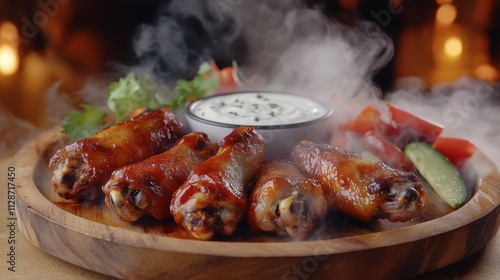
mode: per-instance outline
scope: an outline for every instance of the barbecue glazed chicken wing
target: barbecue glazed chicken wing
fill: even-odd
[[[292,149],[292,160],[299,169],[309,176],[318,180],[322,186],[327,200],[331,208],[356,219],[363,221],[369,221],[373,218],[385,218],[392,222],[409,220],[421,214],[424,208],[426,197],[423,186],[415,174],[396,170],[384,164],[367,159],[349,151],[324,145],[315,144],[308,141],[303,141]]]
[[[210,141],[205,133],[192,132],[176,142],[175,146],[166,151],[138,163],[129,165],[116,170],[112,174],[111,178],[103,188],[106,206],[113,208],[121,220],[133,222],[145,215],[153,216],[156,220],[161,220],[170,216],[169,208],[172,195],[177,188],[184,182],[196,165],[209,158],[217,153],[218,145]]]
[[[286,160],[275,159],[265,163],[257,172],[255,177],[256,181],[250,198],[248,214],[248,221],[251,228],[258,229],[268,232],[275,232],[281,235],[288,235],[295,238],[302,239],[306,237],[313,229],[316,224],[325,218],[327,210],[327,203],[324,197],[321,187],[316,180],[307,178],[290,162]]]
[[[137,162],[164,151],[179,137],[183,129],[182,125],[168,108],[162,108],[157,110],[147,111],[129,120],[104,129],[89,137],[69,145],[57,151],[50,161],[49,167],[53,172],[52,183],[57,194],[65,199],[94,201],[102,195],[102,187],[108,180],[115,169]]]
[[[240,220],[245,216],[247,208],[247,194],[250,181],[255,172],[263,162],[265,143],[263,139],[257,134],[253,128],[244,126],[235,129],[221,141],[220,148],[216,155],[198,165],[179,189],[173,195],[170,209],[176,223],[197,239],[206,240],[212,239],[217,232],[226,235],[230,235],[234,233]]]

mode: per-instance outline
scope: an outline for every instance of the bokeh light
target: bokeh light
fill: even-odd
[[[438,23],[446,25],[452,24],[457,15],[457,10],[455,6],[451,4],[446,4],[439,7],[436,13],[436,19]]]
[[[13,23],[6,21],[0,23],[0,75],[8,76],[12,75],[16,73],[19,67],[19,57],[17,45],[18,45],[18,33],[17,29]]]
[[[480,65],[475,69],[474,73],[476,77],[485,81],[490,82],[494,81],[497,79],[498,75],[498,71],[490,64],[484,64]]]
[[[450,37],[445,41],[444,48],[445,54],[449,57],[455,59],[460,57],[462,53],[463,46],[462,45],[462,41],[457,37]]]

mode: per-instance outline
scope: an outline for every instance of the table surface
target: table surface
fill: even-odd
[[[7,196],[7,190],[0,191],[0,218],[4,225],[1,226],[0,237],[0,255],[2,255],[0,273],[0,279],[34,279],[38,278],[53,279],[113,279],[113,278],[84,269],[57,258],[32,245],[24,236],[16,226],[15,244],[16,264],[14,273],[8,270],[7,258],[6,255],[9,249],[8,238],[10,234],[8,230],[7,210],[6,206]],[[474,254],[462,260],[447,267],[415,277],[417,279],[497,279],[500,274],[500,234],[497,233],[493,239],[485,247]],[[0,160],[1,177],[5,183],[7,180],[2,176],[6,176],[7,168],[12,165],[12,159],[8,157]],[[211,279],[208,275],[206,279]]]

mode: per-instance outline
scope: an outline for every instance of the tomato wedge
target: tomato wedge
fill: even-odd
[[[458,166],[462,164],[472,156],[475,152],[477,148],[473,143],[465,139],[449,137],[438,137],[434,143],[433,142],[433,147],[444,155],[456,166]]]
[[[218,75],[220,86],[216,93],[225,93],[237,90],[240,86],[240,81],[239,81],[236,69],[232,66],[228,66],[220,69],[212,58],[209,62],[211,69],[214,74]]]
[[[345,148],[343,149],[347,148],[348,142],[347,136],[345,132],[337,129],[335,129],[332,133],[330,141],[330,144],[332,147]]]
[[[415,139],[407,139],[405,140],[411,142],[416,140],[428,142],[432,144],[436,139],[442,132],[444,128],[440,125],[430,120],[417,116],[399,108],[387,103],[387,105],[391,113],[392,120],[399,126],[403,129],[403,133],[408,130],[416,134],[412,137]]]
[[[382,135],[391,137],[399,134],[399,130],[394,122],[388,123],[383,120],[380,112],[374,107],[369,105],[367,106],[353,119],[340,124],[339,129],[343,131],[347,131],[359,133],[363,134],[367,132],[372,131],[376,132]]]
[[[218,74],[219,74],[219,79],[221,86],[228,87],[237,87],[238,85],[237,81],[236,80],[236,74],[235,70],[231,65],[220,70]]]
[[[413,172],[415,169],[414,165],[401,149],[400,149],[382,136],[370,131],[361,136],[361,141],[365,149],[366,149],[371,153],[381,160],[386,164],[394,168],[399,169],[405,171]]]

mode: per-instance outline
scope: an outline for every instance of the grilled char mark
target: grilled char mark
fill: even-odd
[[[208,208],[197,209],[189,212],[185,212],[185,222],[190,225],[188,226],[192,229],[198,228],[203,229],[210,229],[210,232],[220,231],[222,229],[223,225],[222,219],[220,217],[220,210],[213,208],[206,207]],[[195,229],[194,232],[199,233]]]
[[[99,193],[89,189],[81,188],[89,179],[89,175],[85,171],[89,170],[88,165],[85,161],[83,156],[78,154],[72,149],[68,149],[57,154],[50,160],[49,168],[54,171],[51,181],[55,191],[60,197],[67,199],[79,199],[84,198],[93,201],[99,196]]]
[[[147,211],[149,206],[144,194],[142,191],[129,186],[124,189],[112,189],[109,194],[109,196],[106,196],[106,204],[113,207],[118,215],[120,219],[128,222],[132,222],[137,220],[144,215]]]
[[[243,215],[242,209],[237,207],[228,201],[219,201],[215,200],[208,195],[203,193],[197,193],[187,202],[183,208],[182,213],[183,220],[182,223],[183,227],[188,230],[193,237],[200,240],[211,240],[217,233],[221,233],[225,235],[231,235],[236,231],[238,224]]]
[[[327,203],[325,199],[320,185],[315,180],[307,178],[290,162],[286,160],[273,160],[264,164],[257,173],[253,191],[251,196],[248,214],[249,225],[254,228],[269,232],[275,232],[281,235],[286,235],[300,239],[305,238],[313,229],[316,224],[321,222],[326,215],[327,209]]]
[[[405,221],[409,220],[421,214],[423,211],[426,199],[425,191],[423,193],[423,185],[414,174],[406,177],[401,177],[395,182],[389,182],[388,192],[385,193],[386,199],[379,207],[377,215],[378,217],[387,219],[392,222]]]
[[[285,232],[289,235],[293,237],[302,239],[312,230],[313,226],[313,222],[315,218],[309,210],[309,203],[301,197],[295,196],[291,196],[284,199],[279,202],[276,208],[276,223],[279,228],[276,232],[281,233]]]

